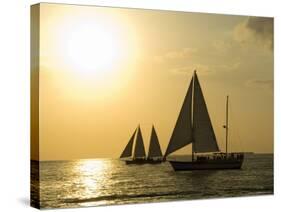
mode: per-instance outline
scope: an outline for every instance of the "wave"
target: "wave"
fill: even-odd
[[[127,194],[117,195],[119,194],[101,196],[97,197],[87,198],[82,198],[84,199],[78,198],[64,199],[63,202],[66,203],[81,203],[98,201],[107,200],[118,200],[125,199],[138,198],[157,197],[174,196],[189,195],[193,195],[199,192],[191,192],[183,191],[181,192],[161,192],[145,194]]]
[[[248,188],[230,189],[226,189],[225,192],[221,195],[220,196],[219,191],[214,191],[213,193],[207,192],[204,193],[195,191],[185,191],[163,192],[147,193],[139,194],[120,194],[122,195],[117,194],[100,196],[96,197],[86,198],[76,198],[64,199],[63,202],[66,203],[82,203],[91,202],[104,201],[108,201],[121,200],[138,198],[159,197],[177,197],[184,196],[186,197],[190,195],[194,200],[195,198],[198,194],[201,198],[207,196],[211,197],[213,195],[217,197],[222,196],[227,196],[228,191],[230,195],[237,196],[241,196],[241,192],[247,192],[248,194],[249,195],[254,193],[259,195],[264,194],[273,194],[273,190],[272,186],[267,188]]]

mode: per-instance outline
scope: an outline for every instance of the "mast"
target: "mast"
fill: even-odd
[[[226,103],[226,123],[225,127],[226,131],[226,155],[227,157],[228,149],[228,108],[229,96],[227,96]]]
[[[193,121],[194,116],[193,113],[194,109],[193,111],[193,105],[195,104],[192,104],[191,108],[192,112],[191,115],[192,113],[192,163],[194,160],[194,142],[195,142],[193,134],[194,134],[193,131],[193,125],[194,119]],[[194,81],[193,79],[193,83],[192,85],[193,89],[192,96],[192,101],[194,98]],[[195,78],[196,70],[194,70],[194,74],[193,78]],[[191,102],[193,103],[193,101]]]

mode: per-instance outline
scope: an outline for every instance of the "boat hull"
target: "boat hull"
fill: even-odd
[[[169,161],[175,171],[179,171],[198,170],[210,170],[229,169],[241,169],[241,168],[243,161],[244,160],[211,160],[209,161]]]
[[[139,165],[145,164],[146,163],[145,160],[141,161],[137,160],[139,161],[130,160],[128,160],[124,162],[128,165],[134,164]]]
[[[159,160],[127,160],[124,162],[128,165],[132,165],[134,164],[138,165],[149,164],[159,164],[165,161]]]
[[[147,159],[146,162],[148,164],[159,164],[165,161],[161,160],[153,160]]]

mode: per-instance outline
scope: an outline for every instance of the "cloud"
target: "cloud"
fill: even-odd
[[[192,74],[194,70],[197,70],[198,73],[200,73],[200,75],[208,75],[220,72],[230,72],[238,70],[238,69],[240,66],[241,62],[239,61],[236,62],[228,64],[207,65],[203,64],[195,64],[178,67],[171,69],[171,72],[175,74]]]
[[[233,47],[233,43],[230,41],[227,42],[223,40],[217,40],[213,41],[212,45],[215,49],[217,51],[225,53],[227,51]]]
[[[218,68],[224,71],[231,72],[236,70],[240,67],[241,63],[242,62],[238,61],[236,62],[235,62],[231,64],[225,64],[219,65],[219,66]]]
[[[193,48],[183,48],[183,49],[171,51],[168,52],[163,55],[159,56],[157,56],[153,59],[158,62],[164,62],[166,60],[170,60],[183,59],[190,58],[192,55],[193,54],[197,52],[197,49]]]
[[[172,69],[171,70],[172,73],[177,74],[184,74],[189,75],[193,73],[195,69],[196,71],[197,69],[197,73],[201,75],[207,75],[213,73],[213,71],[209,69],[209,66],[201,64],[193,64],[195,65],[190,65],[179,67]]]
[[[241,43],[256,43],[262,46],[271,50],[273,50],[273,18],[257,17],[249,17],[247,20],[239,24],[234,28],[233,35],[235,40]]]
[[[253,79],[246,81],[246,86],[251,87],[257,87],[266,88],[273,89],[273,85],[274,81],[272,80],[264,80],[256,79]]]

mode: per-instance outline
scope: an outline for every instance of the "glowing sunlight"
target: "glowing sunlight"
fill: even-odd
[[[66,64],[70,64],[76,72],[83,74],[92,74],[97,75],[104,74],[107,72],[115,70],[113,66],[119,63],[122,57],[121,46],[120,47],[121,42],[116,35],[112,32],[114,30],[106,29],[95,24],[82,24],[82,23],[72,28],[70,28],[69,32],[64,33],[67,35],[62,43],[64,49],[66,49],[64,59]]]

